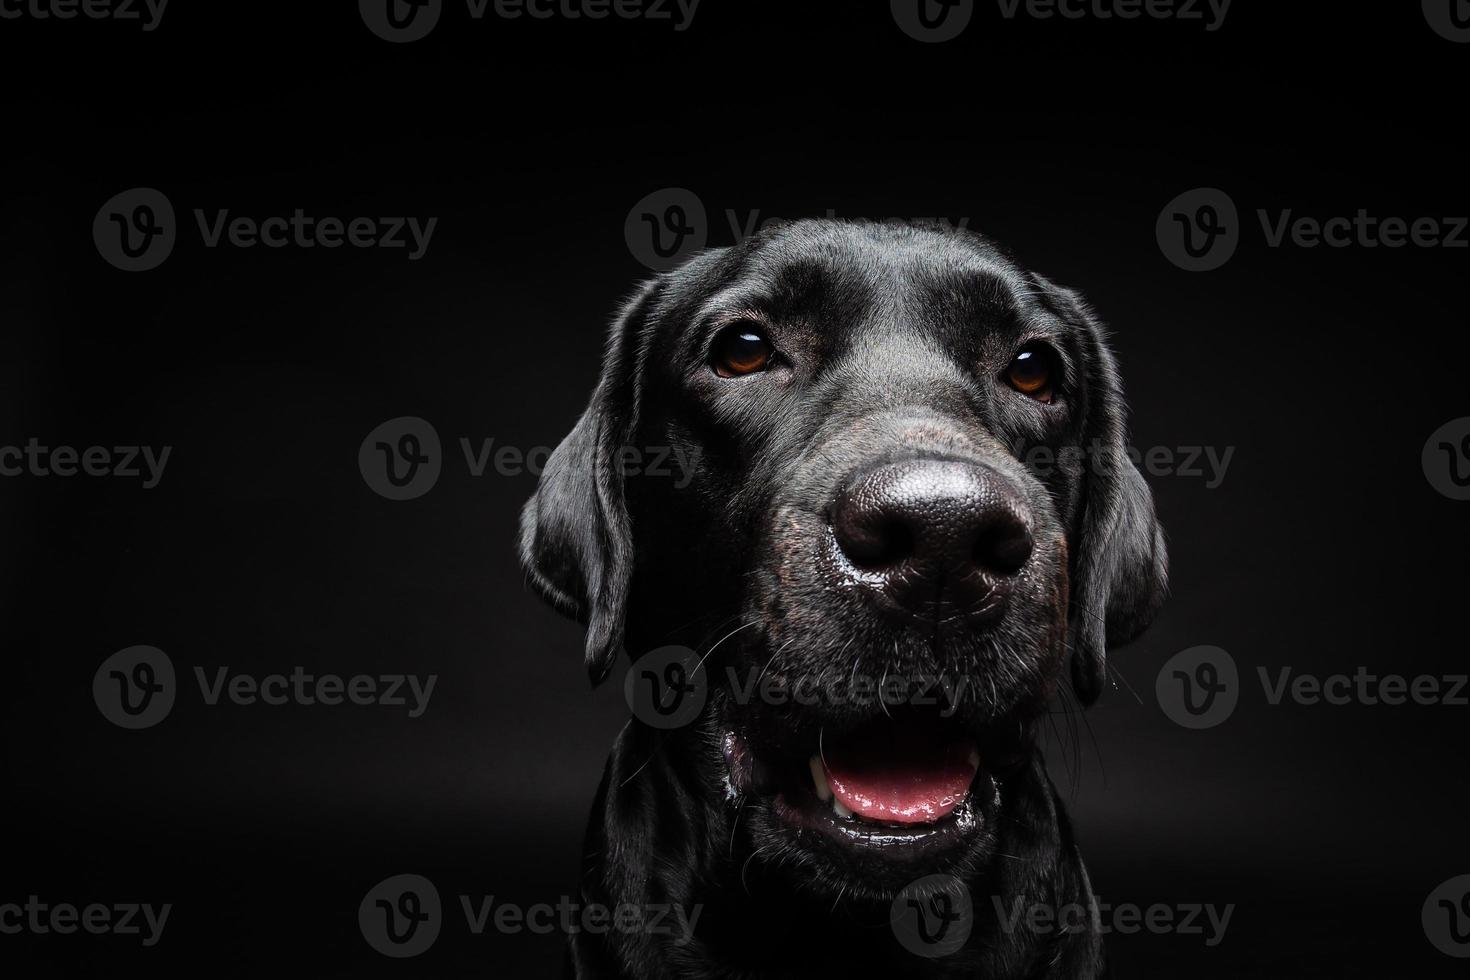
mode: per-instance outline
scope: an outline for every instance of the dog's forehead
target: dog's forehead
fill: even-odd
[[[955,228],[811,219],[770,228],[737,246],[675,273],[686,298],[698,297],[679,319],[710,322],[754,309],[779,321],[799,321],[831,333],[851,336],[858,333],[944,329],[945,324],[1009,324],[1029,319],[1040,291],[1036,279],[978,234]]]
[[[932,306],[948,297],[1010,306],[1027,293],[1027,274],[979,235],[962,230],[901,224],[804,221],[784,226],[754,241],[745,258],[743,284],[761,290],[773,301],[790,303],[847,296],[877,306],[924,304]]]

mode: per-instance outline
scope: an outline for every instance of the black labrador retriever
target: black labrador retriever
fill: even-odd
[[[1098,321],[1077,295],[1021,268],[990,242],[970,232],[807,219],[767,229],[734,247],[707,251],[644,284],[616,319],[591,405],[553,455],[522,517],[521,554],[531,585],[555,607],[587,623],[586,662],[595,683],[609,675],[619,657],[683,645],[693,652],[679,691],[708,691],[694,720],[676,729],[634,718],[617,739],[597,797],[585,851],[584,902],[608,908],[677,909],[686,928],[611,928],[574,934],[568,957],[577,977],[805,977],[817,975],[1094,977],[1104,968],[1096,911],[1040,929],[1030,910],[1093,909],[1091,887],[1037,747],[1037,729],[1068,658],[1075,699],[1090,705],[1105,683],[1107,651],[1147,626],[1165,591],[1166,552],[1148,488],[1126,453],[1121,382]],[[686,462],[678,480],[629,464],[657,446]]]

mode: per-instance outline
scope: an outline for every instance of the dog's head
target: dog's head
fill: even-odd
[[[1007,776],[1028,760],[1035,721],[1053,694],[1067,658],[1076,699],[1091,704],[1105,682],[1107,650],[1147,626],[1165,587],[1165,550],[1148,489],[1126,453],[1120,381],[1099,325],[1079,297],[1018,266],[985,240],[971,233],[803,220],[767,230],[735,247],[707,252],[644,285],[613,326],[600,382],[583,417],[552,457],[522,520],[522,555],[531,583],[557,607],[587,622],[587,667],[601,680],[624,648],[634,656],[680,641],[697,650],[714,692],[698,723],[683,732],[691,753],[704,760],[711,806],[744,807],[740,828],[752,846],[828,880],[881,891],[928,867],[974,867],[992,851]]]

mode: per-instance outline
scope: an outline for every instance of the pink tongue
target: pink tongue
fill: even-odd
[[[898,729],[859,735],[824,747],[823,764],[828,783],[837,800],[856,814],[871,820],[907,824],[932,823],[949,814],[964,798],[976,774],[978,753],[972,739],[940,744],[920,733],[908,733]]]

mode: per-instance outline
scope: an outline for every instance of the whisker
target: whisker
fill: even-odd
[[[1115,674],[1118,680],[1122,681],[1123,685],[1141,706],[1145,704],[1119,668],[1113,662],[1111,657],[1106,663],[1106,670],[1111,674]]]
[[[732,823],[732,827],[727,854],[732,857],[736,832],[741,815],[746,804],[746,797],[742,794],[741,799]]]
[[[713,645],[704,655],[696,665],[694,672],[698,671],[713,652],[722,644],[731,637],[745,629],[759,624],[760,620],[753,620],[733,630]]]
[[[746,879],[746,871],[750,863],[755,857],[759,850],[758,848],[750,854],[742,865],[740,877],[742,888],[748,897],[752,898],[754,897],[750,891]]]
[[[645,769],[657,753],[654,753],[640,766],[620,784],[620,788],[627,785],[634,778]]]
[[[770,666],[779,655],[783,651],[795,641],[794,637],[781,645],[768,659],[761,673],[757,679],[756,684],[759,685],[768,671]]]

